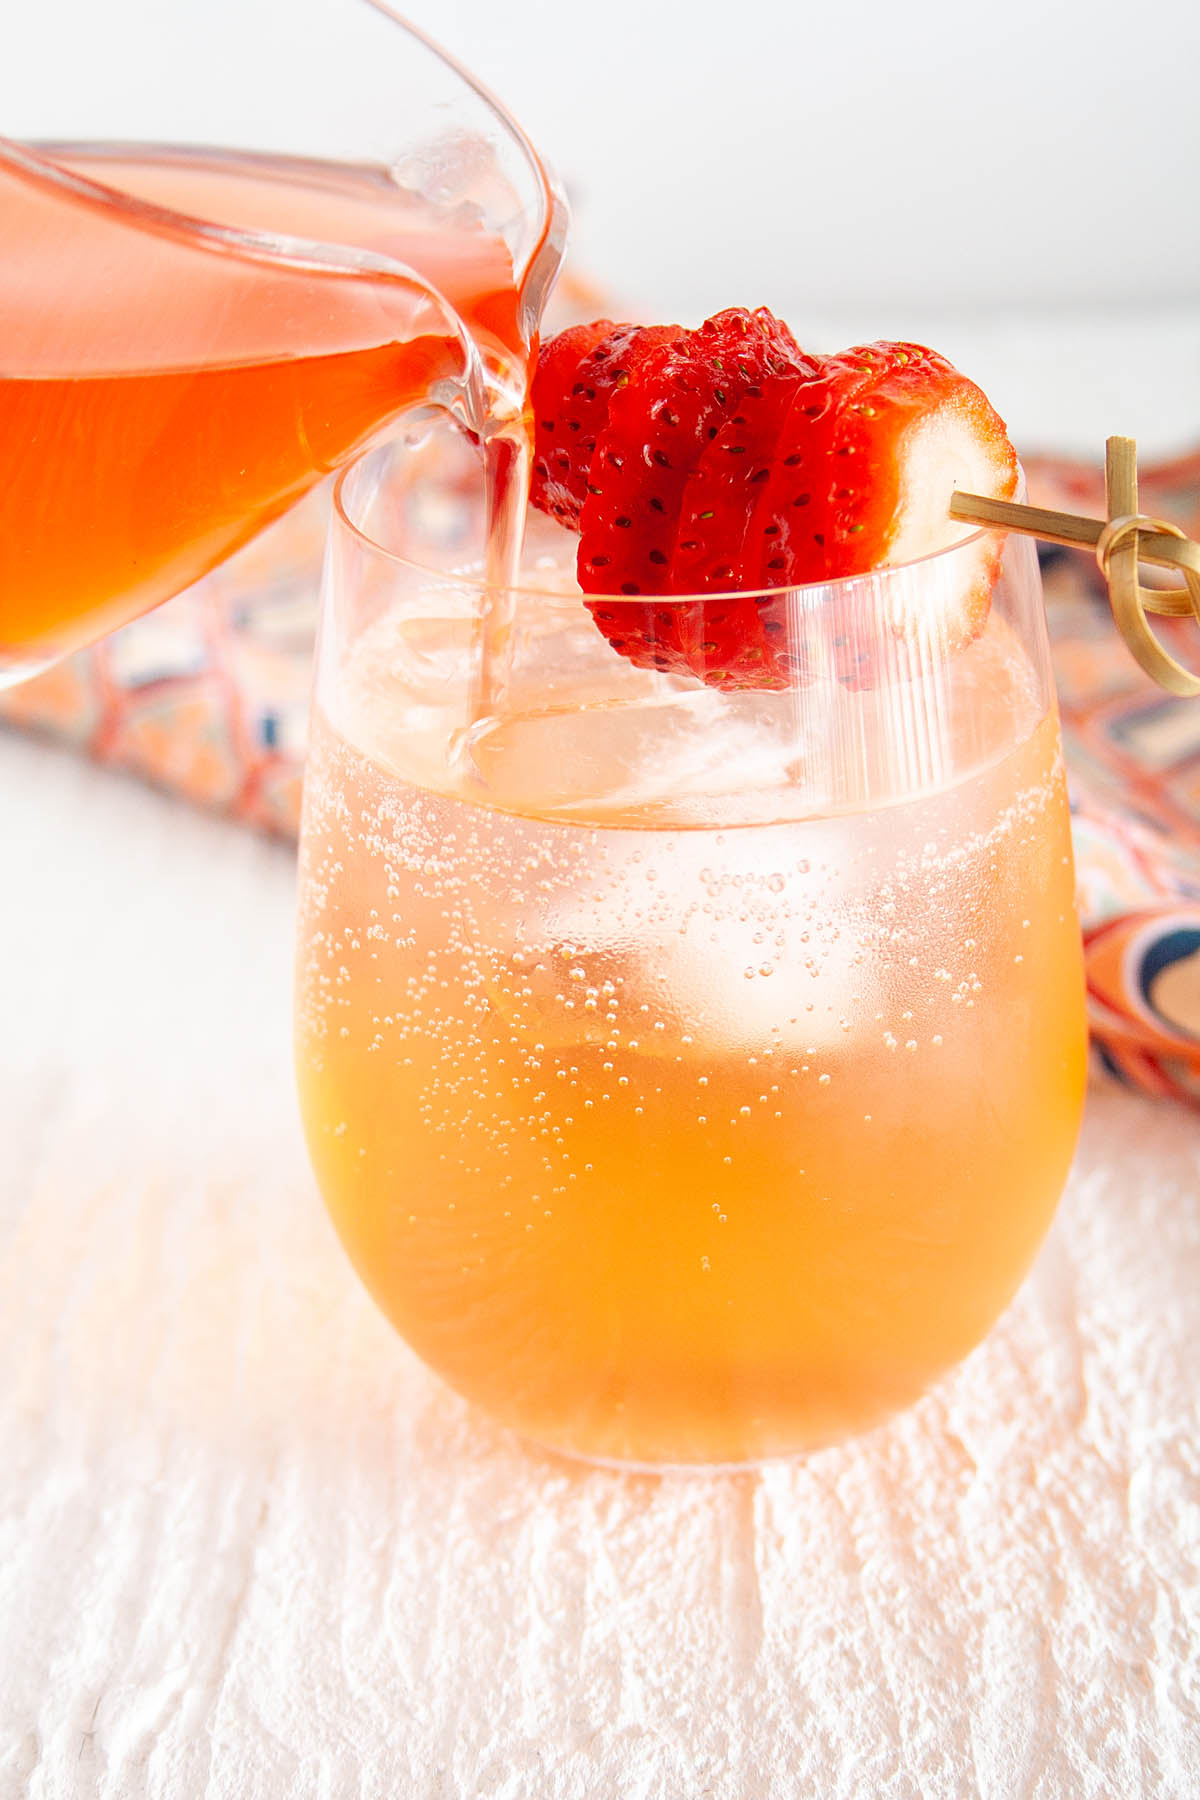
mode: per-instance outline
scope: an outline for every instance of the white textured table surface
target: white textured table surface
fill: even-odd
[[[288,1015],[291,855],[44,747],[0,736],[0,1059],[0,1795],[304,1798],[791,1800],[791,1796],[949,1797],[1194,1795],[1200,1791],[1200,1460],[1195,1353],[1200,1315],[1200,1122],[1128,1097],[1095,1098],[1070,1192],[1036,1272],[993,1337],[933,1398],[864,1442],[755,1476],[659,1480],[581,1471],[531,1452],[475,1417],[425,1373],[376,1315],[342,1259],[306,1168],[290,1094]]]

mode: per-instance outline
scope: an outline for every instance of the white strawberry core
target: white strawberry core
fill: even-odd
[[[1002,432],[997,433],[994,413],[984,424],[972,394],[958,395],[916,420],[902,438],[899,446],[900,492],[892,539],[885,559],[888,564],[910,562],[958,542],[978,528],[949,518],[948,509],[955,488],[994,497],[1009,497],[1012,475],[1009,446]]]

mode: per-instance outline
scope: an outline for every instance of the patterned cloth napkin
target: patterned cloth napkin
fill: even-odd
[[[1102,579],[1090,554],[1050,549],[1043,553],[1048,612],[1071,782],[1096,1073],[1200,1108],[1200,701],[1172,699],[1142,675],[1112,626]],[[0,698],[0,719],[66,740],[81,751],[276,834],[296,835],[327,495],[319,492],[226,565],[171,603]],[[1200,457],[1198,453],[1141,474],[1141,506],[1200,535]],[[1036,504],[1104,516],[1103,474],[1089,466],[1044,460],[1026,465],[1031,500]],[[1193,623],[1158,622],[1186,661]]]

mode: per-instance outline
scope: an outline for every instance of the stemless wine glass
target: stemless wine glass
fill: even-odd
[[[561,248],[564,213],[553,184],[518,126],[469,76],[380,0],[171,0],[58,0],[18,8],[0,63],[0,311],[0,685],[26,675],[173,594],[209,570],[417,401],[454,399],[475,417],[521,411],[526,355]]]
[[[298,1074],[306,1132],[322,1193],[357,1271],[389,1319],[429,1365],[494,1417],[563,1452],[642,1465],[733,1464],[825,1445],[902,1407],[981,1338],[1014,1292],[1046,1231],[1073,1153],[1084,1083],[1083,993],[1068,817],[1035,554],[1028,540],[972,537],[919,563],[763,597],[796,675],[785,692],[726,692],[629,664],[588,616],[645,602],[581,599],[570,572],[574,540],[546,521],[530,530],[519,590],[487,591],[478,466],[450,426],[436,425],[420,449],[375,451],[340,479],[330,545],[303,830],[298,967]],[[987,626],[965,647],[942,623],[999,563]],[[654,601],[662,609],[722,606],[709,596]]]

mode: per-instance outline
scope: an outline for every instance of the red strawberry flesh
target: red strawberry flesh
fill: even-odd
[[[568,329],[549,342],[540,355],[530,395],[536,431],[531,503],[578,532],[581,510],[587,494],[588,475],[598,435],[606,423],[612,394],[629,380],[629,372],[649,349],[682,333],[679,327],[639,327],[602,320]]]
[[[769,446],[752,442],[745,409],[778,383],[812,369],[785,328],[767,312],[734,308],[653,348],[630,371],[628,381],[613,393],[589,472],[587,501],[582,511],[578,567],[584,592],[658,594],[684,591],[676,561],[679,520],[688,482],[703,452],[721,438],[718,460],[737,465],[738,479],[760,449],[769,455]],[[725,515],[705,535],[726,588],[735,584],[726,565],[732,534]]]

